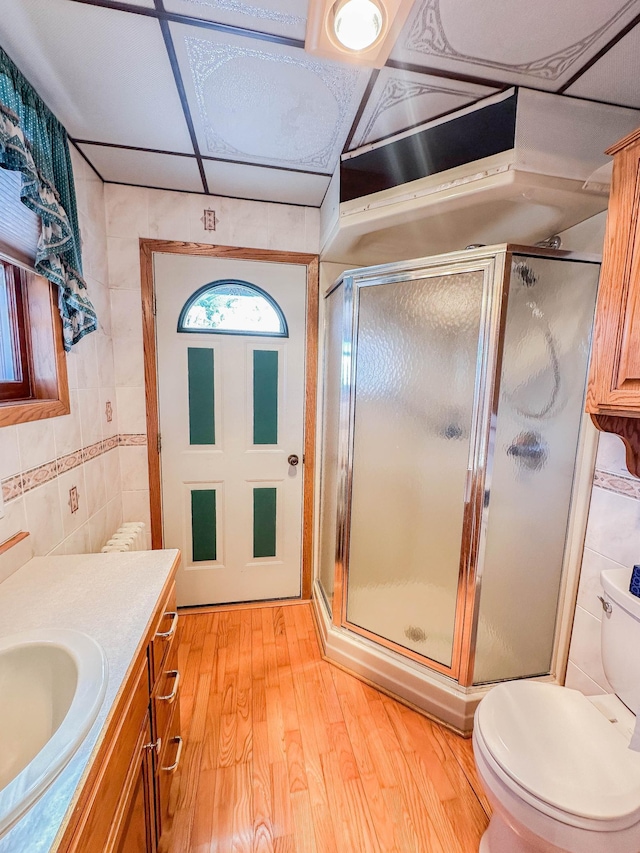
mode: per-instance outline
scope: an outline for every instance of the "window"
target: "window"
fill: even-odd
[[[25,273],[21,268],[0,260],[0,401],[27,399],[31,397],[30,349],[27,333],[28,323],[25,313]]]
[[[66,363],[62,339],[62,324],[58,307],[58,288],[33,270],[41,225],[39,217],[21,202],[22,176],[20,172],[0,168],[0,427],[67,414],[70,410]]]
[[[196,291],[185,304],[180,314],[177,330],[181,332],[237,334],[288,337],[288,330],[286,320],[282,311],[276,302],[262,289],[247,282],[235,280],[223,280],[208,284]]]
[[[0,427],[13,424],[68,414],[70,410],[65,353],[63,348],[61,321],[57,306],[57,289],[46,279],[0,255]]]

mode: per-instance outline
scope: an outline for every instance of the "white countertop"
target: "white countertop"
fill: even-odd
[[[46,557],[38,557],[31,560],[0,585],[0,638],[34,628],[61,627],[82,631],[94,638],[103,647],[109,669],[105,698],[94,725],[76,753],[52,785],[11,831],[0,840],[0,853],[52,853],[58,846],[57,836],[79,794],[93,754],[99,744],[106,719],[144,636],[178,552],[174,550]]]

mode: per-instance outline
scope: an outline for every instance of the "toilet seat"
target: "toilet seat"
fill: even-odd
[[[503,783],[536,809],[565,824],[595,831],[608,831],[626,828],[640,822],[640,753],[629,750],[627,742],[608,720],[578,691],[539,682],[513,682],[496,686],[478,706],[474,735],[478,747]]]

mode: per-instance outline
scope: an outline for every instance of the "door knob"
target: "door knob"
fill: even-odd
[[[297,455],[293,454],[292,454],[288,456],[288,461],[289,465],[293,466],[297,466],[299,463],[299,459]]]

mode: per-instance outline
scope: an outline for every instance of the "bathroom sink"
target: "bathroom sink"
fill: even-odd
[[[69,761],[88,732],[96,717],[105,693],[107,677],[107,663],[101,647],[87,635],[76,631],[61,629],[39,629],[0,639],[0,836],[6,833],[42,794]]]

